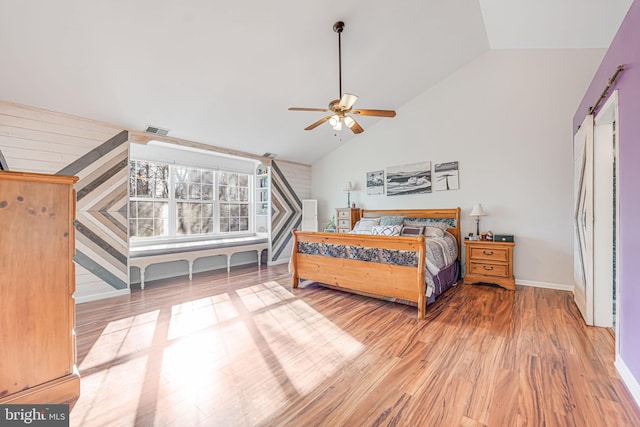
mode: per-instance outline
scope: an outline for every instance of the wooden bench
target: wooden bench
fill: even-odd
[[[269,247],[268,238],[238,238],[236,239],[224,239],[201,242],[160,244],[141,247],[132,247],[129,252],[129,266],[138,267],[140,271],[141,288],[144,289],[145,285],[144,281],[145,271],[149,265],[173,261],[188,261],[189,279],[192,280],[193,264],[196,259],[212,256],[222,255],[226,256],[227,266],[227,272],[230,272],[231,256],[237,253],[257,251],[258,267],[261,267],[261,252]]]

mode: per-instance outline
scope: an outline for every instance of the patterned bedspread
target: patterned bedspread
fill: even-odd
[[[304,254],[324,256],[357,260],[413,267],[418,267],[418,253],[411,251],[392,250],[380,248],[366,248],[355,246],[320,243],[298,242],[298,252]],[[439,272],[455,263],[458,256],[458,249],[456,240],[454,236],[446,232],[443,238],[426,237],[426,279],[427,289],[426,296],[430,297],[435,287],[434,278]]]

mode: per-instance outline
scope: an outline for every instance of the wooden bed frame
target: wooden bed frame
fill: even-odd
[[[425,319],[427,302],[425,276],[426,245],[424,236],[399,236],[395,237],[354,234],[315,232],[304,232],[293,230],[294,239],[291,262],[292,272],[292,287],[297,289],[300,279],[310,280],[344,289],[357,291],[379,296],[398,298],[418,303],[418,319]],[[418,267],[413,267],[298,253],[298,242],[338,244],[371,248],[378,248],[419,252]],[[455,218],[456,227],[447,229],[456,238],[458,245],[458,260],[461,254],[460,208],[451,209],[373,210],[361,210],[361,218],[389,216],[404,216],[408,218]]]

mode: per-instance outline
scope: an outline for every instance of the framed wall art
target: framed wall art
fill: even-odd
[[[388,167],[386,170],[386,192],[387,196],[415,194],[428,193],[432,193],[431,166],[431,161],[426,162],[409,164],[400,166]]]

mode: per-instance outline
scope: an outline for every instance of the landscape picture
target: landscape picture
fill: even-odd
[[[434,167],[434,182],[433,186],[436,191],[454,190],[459,189],[459,181],[458,162],[454,161],[455,162],[437,163]]]
[[[423,162],[421,163],[407,164],[402,166],[388,167],[386,170],[386,192],[387,196],[404,195],[413,194],[428,193],[432,193],[431,166],[431,162]]]
[[[367,195],[379,195],[384,194],[384,173],[383,169],[378,171],[368,172],[366,174],[366,179]]]

